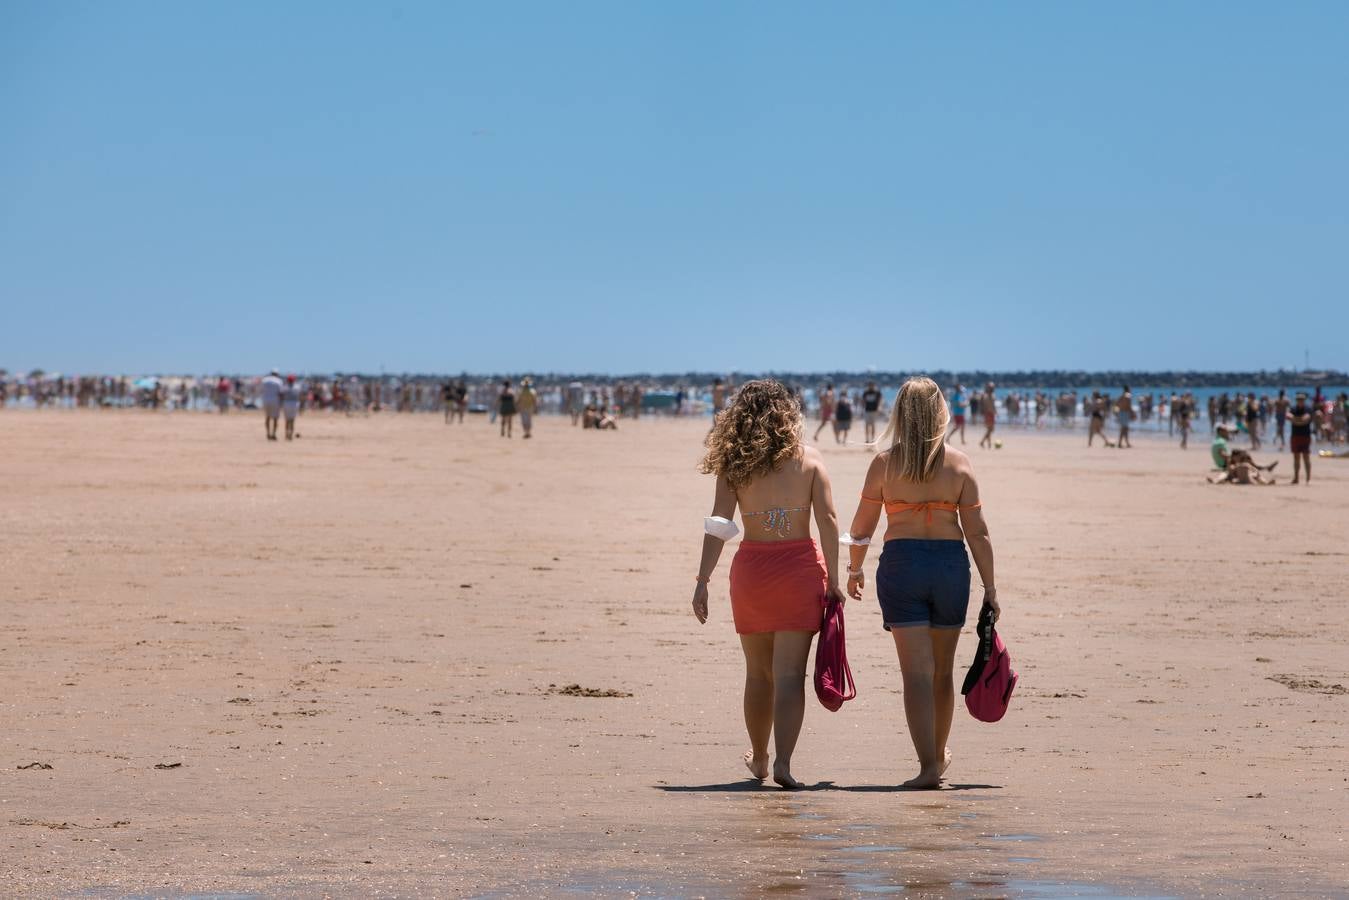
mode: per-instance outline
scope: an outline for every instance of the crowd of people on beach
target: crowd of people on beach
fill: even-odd
[[[132,408],[228,412],[279,407],[280,414],[322,412],[355,415],[382,413],[440,413],[447,424],[464,422],[469,415],[487,416],[503,437],[514,437],[517,418],[522,437],[531,437],[536,414],[562,414],[581,428],[612,431],[624,420],[653,416],[715,416],[738,390],[732,379],[714,378],[711,384],[667,384],[637,379],[487,378],[419,376],[281,375],[279,370],[263,376],[69,376],[36,372],[24,376],[0,375],[0,407],[71,408]],[[985,449],[1002,447],[1003,429],[1076,430],[1085,420],[1088,447],[1130,448],[1136,428],[1169,435],[1186,449],[1194,429],[1205,424],[1212,435],[1225,425],[1233,438],[1246,438],[1254,451],[1269,445],[1288,446],[1291,399],[1286,388],[1276,393],[1213,391],[1201,400],[1193,391],[1133,392],[1126,384],[1118,390],[1000,390],[990,381],[979,390],[952,383],[943,393],[951,413],[948,440],[965,444],[967,422],[981,427],[978,444]],[[786,385],[802,413],[815,418],[812,440],[831,435],[835,444],[872,443],[887,419],[886,396],[895,390],[871,379],[853,384],[835,382]],[[1318,386],[1307,393],[1312,440],[1336,456],[1349,444],[1349,391],[1324,392]],[[287,396],[278,403],[275,382]],[[860,418],[862,435],[853,429]]]

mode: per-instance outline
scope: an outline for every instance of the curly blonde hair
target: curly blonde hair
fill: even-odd
[[[700,472],[725,477],[732,487],[742,487],[758,476],[767,474],[795,455],[801,446],[803,422],[800,408],[795,397],[785,386],[773,380],[754,380],[743,385],[728,408],[718,415],[705,441],[707,451],[700,464]]]

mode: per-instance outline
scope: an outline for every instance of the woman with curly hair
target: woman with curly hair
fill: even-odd
[[[965,621],[970,589],[970,570],[967,543],[984,586],[983,602],[999,615],[991,540],[981,510],[978,487],[968,455],[944,442],[950,415],[939,387],[928,377],[908,379],[896,398],[890,423],[878,442],[889,447],[875,456],[866,476],[860,502],[845,542],[849,547],[848,594],[861,600],[864,581],[862,566],[883,506],[888,516],[884,547],[875,576],[884,627],[894,638],[902,674],[906,718],[921,772],[903,786],[918,789],[937,789],[950,762],[948,743],[954,704],[953,666],[957,642]]]
[[[803,787],[791,774],[791,759],[803,722],[806,667],[813,635],[820,629],[825,599],[832,595],[843,601],[837,574],[839,534],[829,479],[819,452],[804,445],[801,409],[789,390],[775,381],[757,380],[745,384],[725,411],[717,415],[700,469],[717,477],[712,515],[705,520],[706,533],[692,605],[700,624],[708,618],[708,584],[726,541],[740,532],[731,518],[739,505],[746,534],[730,566],[731,611],[747,662],[743,712],[752,748],[743,759],[754,779],[762,780],[769,775],[768,739],[773,734],[776,753],[771,769],[774,781],[788,790]],[[810,517],[813,512],[823,549],[810,537]]]

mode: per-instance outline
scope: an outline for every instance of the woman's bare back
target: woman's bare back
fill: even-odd
[[[970,483],[971,468],[967,454],[948,445],[944,452],[942,464],[930,482],[909,481],[889,472],[889,450],[880,454],[873,465],[881,470],[881,489],[878,494],[864,488],[864,494],[883,500],[888,508],[899,504],[914,505],[913,509],[899,509],[887,512],[885,540],[910,539],[962,540],[964,536],[955,510],[949,507],[965,507],[978,502],[977,495],[972,497]],[[944,508],[933,508],[928,504],[941,504]],[[869,477],[867,488],[874,488]]]
[[[797,455],[783,463],[777,470],[757,478],[735,491],[746,540],[775,541],[799,539],[810,537],[809,521],[817,475],[821,465],[820,454],[812,448],[803,447]]]

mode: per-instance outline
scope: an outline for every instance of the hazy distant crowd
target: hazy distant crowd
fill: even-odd
[[[483,414],[496,423],[507,406],[512,414],[565,414],[580,426],[613,430],[620,421],[645,415],[700,416],[725,408],[737,388],[729,378],[677,386],[629,381],[548,380],[536,378],[317,376],[295,377],[300,411],[329,411],[347,414],[440,412],[449,420]],[[1086,419],[1090,441],[1098,434],[1111,446],[1125,442],[1131,422],[1185,437],[1202,420],[1210,433],[1223,424],[1251,437],[1254,446],[1278,434],[1290,403],[1288,392],[1213,392],[1201,400],[1192,392],[1064,391],[1032,390],[996,391],[991,383],[979,389],[952,383],[944,392],[952,413],[953,433],[967,421],[972,425],[1075,428]],[[0,405],[46,408],[137,408],[228,412],[263,408],[264,376],[74,376],[36,374],[0,377]],[[787,385],[804,412],[815,419],[815,440],[826,430],[841,444],[858,438],[873,440],[877,425],[888,415],[887,396],[895,391],[871,381],[854,384]],[[1349,440],[1346,392],[1325,393],[1316,387],[1308,391],[1316,440],[1336,444]],[[515,408],[527,380],[526,411]]]

